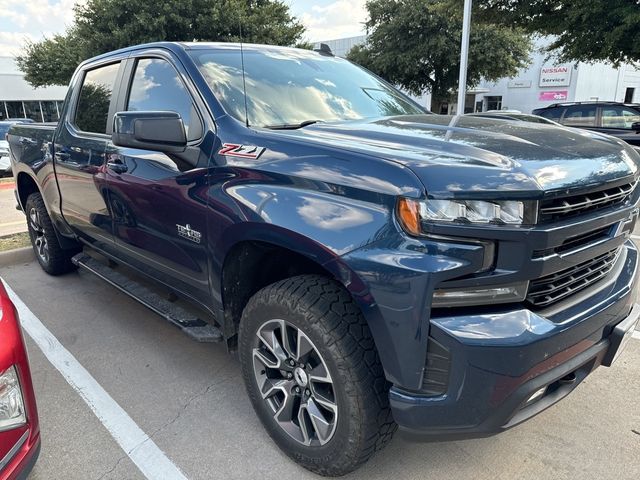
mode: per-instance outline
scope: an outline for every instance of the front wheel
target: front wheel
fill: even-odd
[[[253,296],[244,311],[240,327],[239,348],[245,383],[254,408],[269,434],[280,448],[302,466],[321,475],[339,476],[354,470],[390,440],[396,428],[391,415],[388,399],[388,388],[370,331],[357,306],[342,286],[323,276],[305,275],[284,280],[264,288]]]
[[[75,269],[70,258],[80,250],[66,250],[61,247],[52,223],[47,211],[42,197],[40,193],[33,193],[28,196],[25,205],[29,235],[37,259],[44,271],[52,275],[58,275],[63,274]]]

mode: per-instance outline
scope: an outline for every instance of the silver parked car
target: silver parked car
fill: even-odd
[[[11,166],[9,154],[9,145],[5,137],[11,125],[18,123],[24,123],[20,121],[0,121],[0,177],[11,173]]]

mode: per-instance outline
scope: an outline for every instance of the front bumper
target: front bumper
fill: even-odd
[[[429,335],[450,352],[451,362],[447,391],[444,395],[427,396],[418,392],[392,386],[390,400],[395,420],[405,432],[422,437],[453,438],[487,436],[514,426],[547,408],[567,395],[592,371],[604,362],[610,348],[610,337],[615,327],[628,317],[635,303],[638,271],[638,253],[632,242],[628,241],[623,246],[624,257],[620,259],[619,270],[611,279],[577,294],[559,311],[533,312],[523,307],[516,310],[506,308],[472,314],[449,316],[431,316]],[[531,396],[546,385],[546,393],[534,402],[526,403]]]
[[[4,464],[0,470],[0,480],[22,480],[27,479],[35,464],[39,456],[41,447],[41,438],[38,430],[34,436],[29,429],[26,433],[30,436],[21,444],[16,445],[15,451],[11,451],[7,457],[2,460]]]

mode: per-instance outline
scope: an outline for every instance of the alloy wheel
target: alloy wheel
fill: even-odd
[[[42,261],[45,263],[49,263],[49,248],[47,239],[45,235],[45,231],[40,218],[40,214],[35,207],[32,207],[29,212],[29,223],[36,252]]]
[[[274,319],[266,322],[257,330],[253,352],[253,365],[256,382],[263,399],[270,409],[276,422],[288,435],[301,444],[307,446],[318,446],[326,444],[334,435],[337,423],[338,409],[333,382],[326,363],[314,344],[302,330],[284,320]]]

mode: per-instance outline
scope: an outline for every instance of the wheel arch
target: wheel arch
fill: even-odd
[[[39,193],[44,200],[44,195],[36,178],[28,172],[23,171],[19,171],[16,177],[16,189],[18,201],[23,212],[27,215],[26,208],[26,202],[28,197],[34,193]],[[69,250],[76,249],[79,244],[73,239],[61,234],[60,229],[61,216],[53,214],[51,207],[46,200],[43,202],[48,214],[52,221],[55,233],[62,248]]]
[[[250,298],[261,289],[275,282],[298,275],[315,274],[327,277],[337,282],[351,295],[362,310],[370,308],[370,296],[363,294],[366,290],[366,286],[356,273],[351,270],[338,253],[303,235],[270,225],[266,229],[264,225],[252,230],[252,234],[243,237],[227,247],[221,266],[219,281],[219,289],[224,316],[223,326],[230,349],[235,348],[235,338],[243,311]]]
[[[21,170],[18,174],[16,178],[16,188],[18,200],[23,211],[25,211],[25,207],[26,201],[29,195],[33,193],[38,193],[42,194],[39,187],[37,182],[32,176],[25,172]]]

